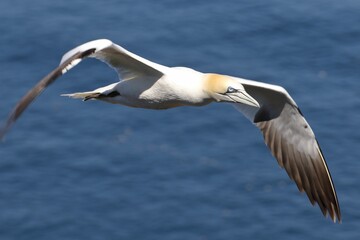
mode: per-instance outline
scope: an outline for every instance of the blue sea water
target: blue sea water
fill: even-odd
[[[353,0],[282,1],[278,0],[260,1],[171,0],[167,1],[125,0],[84,1],[2,0],[0,6],[0,119],[5,120],[9,111],[24,93],[58,64],[63,53],[80,44],[93,39],[108,38],[133,52],[159,63],[170,66],[186,66],[205,72],[216,72],[281,85],[286,88],[296,101],[316,134],[326,158],[337,190],[343,217],[343,224],[335,224],[324,218],[317,206],[312,207],[305,195],[300,193],[264,145],[261,134],[238,112],[226,104],[212,104],[201,108],[187,107],[161,111],[134,109],[94,101],[84,102],[59,97],[63,93],[91,90],[116,81],[117,75],[104,64],[92,59],[83,62],[46,90],[24,114],[0,145],[0,239],[202,239],[360,239],[360,191],[358,185],[360,178],[360,135],[358,125],[360,121],[360,13],[360,2]]]

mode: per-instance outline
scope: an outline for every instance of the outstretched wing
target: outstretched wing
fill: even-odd
[[[117,71],[122,79],[130,79],[138,77],[145,76],[149,79],[158,79],[163,75],[163,71],[166,71],[167,67],[157,64],[136,55],[113,43],[110,40],[102,39],[101,40],[97,40],[86,43],[75,48],[64,55],[59,66],[42,79],[19,101],[10,114],[4,126],[0,130],[0,139],[2,139],[8,130],[35,98],[41,94],[43,90],[57,79],[79,63],[86,57],[93,57],[105,62]]]
[[[310,201],[313,205],[317,203],[325,217],[328,213],[334,222],[338,219],[341,222],[341,215],[336,193],[327,165],[319,145],[311,128],[305,119],[294,101],[287,92],[286,90],[281,87],[277,86],[243,79],[239,79],[248,93],[259,102],[260,108],[239,104],[234,104],[236,108],[240,111],[261,130],[266,144],[270,149],[281,167],[285,168],[290,178],[296,182],[297,186],[300,191],[305,191]]]
[[[86,43],[75,48],[66,53],[63,57],[60,64],[66,61],[79,52],[84,52],[95,48],[95,52],[88,57],[96,58],[106,63],[111,67],[115,69],[123,80],[130,79],[141,76],[153,77],[157,80],[162,76],[164,71],[168,70],[168,67],[152,62],[146,59],[132,53],[128,51],[120,46],[113,43],[109,40],[105,39],[101,39]]]

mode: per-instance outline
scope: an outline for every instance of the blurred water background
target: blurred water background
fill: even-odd
[[[129,0],[84,1],[2,0],[0,4],[0,116],[3,121],[12,107],[27,90],[58,64],[63,53],[80,44],[93,39],[108,38],[131,51],[156,62],[170,66],[186,66],[205,72],[222,73],[281,85],[285,87],[297,102],[316,134],[326,158],[337,190],[343,217],[343,224],[333,224],[329,219],[324,219],[318,207],[312,207],[305,194],[300,194],[265,146],[260,133],[238,112],[227,104],[214,104],[201,108],[189,107],[160,111],[135,109],[92,101],[82,102],[60,97],[61,93],[90,90],[116,81],[117,75],[104,64],[95,60],[84,61],[43,93],[16,124],[0,147],[0,239],[188,239],[359,239],[360,216],[359,163],[360,81],[360,1],[353,0],[282,1],[278,0],[260,1],[171,0],[167,1]]]

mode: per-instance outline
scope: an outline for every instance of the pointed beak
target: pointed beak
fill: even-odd
[[[260,107],[259,103],[249,94],[244,90],[237,90],[239,91],[235,93],[230,96],[229,96],[233,101],[237,103],[241,103],[247,105],[255,107]]]

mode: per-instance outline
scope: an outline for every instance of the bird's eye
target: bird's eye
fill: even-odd
[[[237,90],[230,86],[229,88],[228,86],[227,93],[233,93],[237,91]]]

